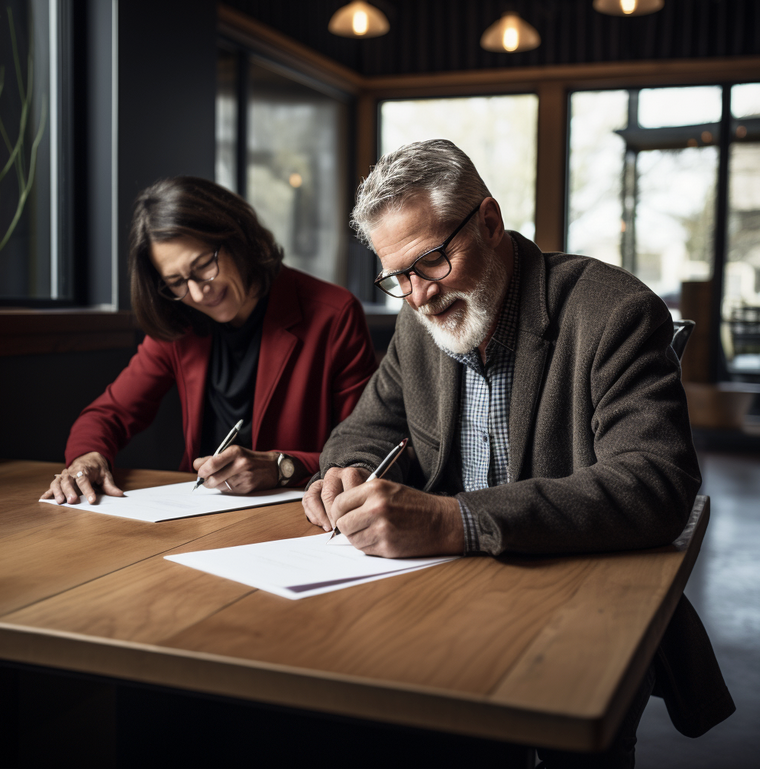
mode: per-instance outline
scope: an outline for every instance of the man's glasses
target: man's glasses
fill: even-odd
[[[210,255],[202,255],[192,269],[188,278],[177,277],[166,281],[159,279],[157,286],[159,292],[164,298],[174,301],[180,301],[186,296],[189,290],[188,282],[192,280],[198,285],[213,281],[219,272],[218,258],[219,254],[219,247]]]
[[[439,281],[448,276],[452,268],[445,250],[454,238],[465,226],[480,207],[482,200],[466,217],[446,240],[440,245],[424,253],[415,259],[411,266],[406,269],[388,273],[381,272],[373,283],[387,294],[395,298],[402,298],[411,294],[413,289],[410,275],[413,273],[428,281]]]

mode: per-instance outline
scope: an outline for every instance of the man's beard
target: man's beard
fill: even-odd
[[[495,321],[500,311],[508,276],[506,265],[495,253],[491,253],[481,278],[476,288],[469,292],[456,291],[452,290],[437,296],[414,313],[430,334],[437,346],[445,351],[457,354],[466,354],[478,347],[484,340]],[[428,316],[442,312],[458,299],[462,300],[462,306],[451,312],[445,320],[441,321]]]

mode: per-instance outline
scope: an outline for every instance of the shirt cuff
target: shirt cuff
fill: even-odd
[[[464,550],[465,555],[481,553],[477,528],[474,516],[464,501],[460,498],[458,498],[464,531],[464,539],[465,543]]]

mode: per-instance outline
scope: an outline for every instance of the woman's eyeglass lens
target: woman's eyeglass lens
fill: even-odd
[[[213,281],[219,272],[218,258],[219,252],[219,248],[210,256],[203,259],[195,265],[188,278],[179,278],[166,281],[159,279],[158,284],[158,291],[165,298],[175,301],[182,300],[187,294],[189,290],[188,281],[192,280],[198,285]]]

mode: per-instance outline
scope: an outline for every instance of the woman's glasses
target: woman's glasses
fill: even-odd
[[[192,280],[198,285],[213,281],[219,272],[218,258],[220,249],[218,248],[210,255],[201,255],[196,261],[187,278],[178,277],[167,280],[159,279],[157,286],[159,292],[164,298],[174,301],[180,301],[186,296],[189,290],[188,282]]]

